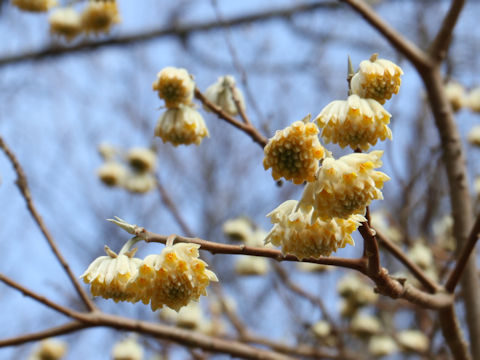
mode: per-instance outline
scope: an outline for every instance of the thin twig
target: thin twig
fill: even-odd
[[[480,214],[479,214],[473,226],[473,228],[468,238],[467,242],[462,250],[455,267],[452,271],[445,285],[445,289],[449,292],[454,293],[455,288],[459,281],[467,263],[474,249],[478,239],[480,235]]]
[[[378,245],[374,231],[370,227],[368,221],[362,223],[358,229],[364,240],[364,257],[368,260],[367,265],[367,269],[369,276],[371,276],[379,273],[381,268],[380,263],[380,258]]]
[[[29,211],[48,243],[52,251],[59,262],[70,279],[78,294],[90,311],[94,311],[96,307],[82,287],[76,277],[71,270],[69,265],[60,252],[52,236],[48,230],[42,218],[38,212],[33,202],[25,173],[19,162],[14,154],[4,141],[0,135],[0,147],[4,152],[10,161],[17,175],[16,183],[25,201]]]

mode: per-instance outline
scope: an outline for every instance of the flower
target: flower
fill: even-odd
[[[190,105],[193,97],[195,87],[195,83],[185,68],[166,67],[157,74],[157,78],[153,85],[153,90],[158,92],[158,96],[165,101],[167,108],[176,108],[181,104]]]
[[[465,90],[461,84],[457,82],[451,81],[446,83],[444,87],[445,92],[448,99],[452,107],[453,111],[458,112],[466,103],[466,99]]]
[[[124,185],[125,189],[131,192],[136,193],[146,193],[156,188],[157,182],[155,177],[153,174],[146,172],[144,173],[130,172],[125,179]]]
[[[116,23],[120,22],[120,17],[119,19],[117,4],[115,0],[90,0],[81,15],[82,28],[87,33],[92,32],[96,34],[103,32],[109,32],[110,28]]]
[[[145,148],[135,147],[137,148],[132,148],[128,151],[127,156],[127,160],[129,164],[135,171],[142,172],[150,172],[155,169],[156,159],[156,154],[151,149]]]
[[[371,315],[361,313],[357,313],[352,319],[351,324],[351,330],[355,333],[361,336],[367,336],[375,334],[379,332],[381,328],[380,320],[376,317]]]
[[[113,360],[143,360],[143,350],[139,343],[136,341],[135,337],[131,337],[126,339],[115,344],[112,350],[112,356]]]
[[[91,263],[85,272],[81,276],[85,283],[92,285],[90,290],[93,296],[101,296],[106,299],[112,298],[115,302],[122,301],[129,301],[134,302],[135,294],[128,291],[127,286],[130,282],[134,280],[138,272],[138,268],[142,261],[141,259],[135,258],[133,256],[137,249],[129,250],[124,247],[118,255],[105,245],[105,251],[108,256],[100,256]]]
[[[235,80],[233,76],[227,75],[218,78],[217,82],[208,87],[205,93],[206,98],[227,113],[233,116],[238,115],[238,109],[234,99],[234,95],[242,110],[245,111],[245,105],[244,98],[242,93],[235,85]],[[208,107],[204,106],[205,111],[211,111]]]
[[[321,320],[312,325],[311,330],[316,337],[322,338],[327,336],[331,334],[331,326],[327,321],[323,320]]]
[[[403,236],[400,230],[391,222],[390,217],[386,217],[389,215],[383,210],[379,210],[375,211],[370,211],[370,223],[371,227],[382,234],[386,236],[386,238],[396,243],[401,243]]]
[[[480,113],[480,87],[475,87],[477,88],[472,89],[469,93],[466,100],[466,104],[471,110],[475,112]]]
[[[397,347],[394,341],[390,336],[386,335],[376,335],[371,337],[369,341],[368,348],[369,352],[374,356],[379,356],[377,357],[385,356],[389,355],[397,351]]]
[[[239,275],[247,276],[260,275],[265,275],[269,269],[269,265],[267,259],[259,257],[251,256],[241,256],[235,263],[235,272]]]
[[[339,280],[337,286],[337,290],[340,296],[346,300],[349,306],[356,310],[357,308],[373,303],[378,299],[378,295],[375,293],[371,287],[357,277],[357,276],[348,275]]]
[[[172,108],[163,113],[160,117],[155,128],[155,135],[161,138],[163,142],[171,142],[174,146],[183,145],[188,145],[193,144],[199,145],[202,141],[204,137],[208,137],[209,133],[203,118],[199,112],[191,107],[180,104],[178,108]]]
[[[397,336],[399,344],[403,350],[407,351],[422,352],[426,352],[429,347],[429,340],[427,336],[420,331],[411,329],[413,330],[404,330],[399,332]]]
[[[410,249],[408,252],[408,258],[414,263],[424,270],[428,269],[429,267],[433,265],[433,256],[432,252],[429,247],[421,242],[416,242]]]
[[[116,148],[110,144],[106,143],[102,143],[97,146],[97,149],[101,157],[106,161],[114,160],[118,152],[117,148]]]
[[[252,227],[251,223],[248,219],[243,217],[232,219],[227,220],[223,225],[223,230],[224,234],[234,241],[241,241],[246,242],[252,235]]]
[[[294,184],[300,184],[306,181],[310,182],[315,180],[315,174],[319,166],[319,160],[325,156],[325,150],[319,141],[317,135],[319,131],[316,125],[309,122],[310,114],[301,121],[296,121],[285,129],[276,131],[275,135],[270,139],[265,147],[263,165],[265,170],[272,168],[272,176],[276,181],[283,177],[287,180],[293,180]]]
[[[478,126],[474,126],[470,131],[468,135],[468,141],[474,146],[480,146],[480,125],[476,125]]]
[[[353,94],[356,94],[363,98],[371,98],[377,100],[379,103],[384,104],[386,100],[390,99],[393,94],[397,94],[399,90],[401,82],[400,76],[403,75],[403,71],[399,66],[388,60],[384,59],[378,59],[378,54],[373,54],[370,59],[361,62],[358,71],[351,80],[351,89]]]
[[[202,309],[199,304],[195,302],[192,302],[187,305],[181,308],[178,312],[167,307],[162,308],[159,315],[163,320],[168,322],[173,323],[182,328],[189,329],[193,330],[198,329],[202,326],[205,321],[203,314]]]
[[[67,345],[65,342],[53,339],[46,339],[41,341],[38,347],[34,352],[29,358],[29,360],[60,360],[65,354],[67,350]]]
[[[65,37],[67,41],[71,41],[78,35],[82,32],[82,28],[81,19],[80,15],[72,8],[68,7],[69,8],[59,8],[52,12],[49,18],[50,30],[51,34],[57,35]]]
[[[299,205],[308,212],[313,206],[312,221],[318,218],[326,221],[334,217],[346,219],[353,214],[364,214],[368,205],[375,199],[384,199],[381,190],[384,182],[390,179],[385,173],[372,170],[382,165],[381,158],[383,151],[374,151],[370,153],[356,153],[347,155],[336,160],[332,158],[326,158],[317,174],[317,180],[306,185]]]
[[[167,306],[177,311],[192,301],[197,301],[201,295],[206,295],[206,288],[211,281],[218,281],[218,279],[212,271],[206,269],[207,264],[198,258],[199,254],[198,249],[200,246],[196,244],[182,243],[178,243],[174,245],[167,245],[159,255],[150,255],[145,258],[140,266],[138,275],[134,282],[130,283],[131,292],[137,294],[137,300],[141,300],[145,304],[150,303],[153,311],[166,305]]]
[[[265,238],[266,243],[271,243],[282,248],[282,253],[294,255],[300,260],[311,257],[318,258],[321,256],[328,256],[339,248],[344,248],[347,244],[354,245],[351,233],[357,229],[361,222],[366,220],[362,215],[354,215],[346,219],[337,219],[333,218],[325,221],[317,218],[312,224],[311,217],[311,213],[304,213],[301,209],[297,209],[298,205],[298,201],[294,200],[288,200],[267,215],[271,220],[274,226]]]
[[[478,198],[479,196],[480,198],[480,176],[477,176],[474,181],[474,185],[473,187],[475,192]]]
[[[57,0],[12,0],[12,5],[13,5],[22,10],[32,12],[45,12],[49,10],[49,9],[57,4]]]
[[[365,151],[369,149],[370,145],[375,145],[378,140],[392,139],[392,133],[388,126],[391,116],[383,107],[380,103],[372,99],[363,99],[356,95],[350,95],[346,101],[337,100],[330,103],[320,113],[315,120],[322,130],[321,137],[328,143],[332,142],[338,144],[342,148],[349,146],[354,150],[359,148]]]
[[[119,186],[123,185],[127,175],[127,169],[121,164],[117,162],[113,161],[108,161],[99,168],[97,172],[100,179],[105,185],[110,186]]]

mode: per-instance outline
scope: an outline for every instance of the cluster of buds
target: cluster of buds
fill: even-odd
[[[154,189],[156,185],[156,180],[154,173],[157,158],[155,152],[147,148],[135,147],[130,149],[124,154],[119,150],[107,144],[100,144],[99,151],[105,162],[98,168],[98,175],[101,181],[106,185],[112,187],[122,187],[131,192],[136,193],[145,193]]]
[[[33,353],[29,356],[28,360],[61,360],[65,355],[67,351],[67,344],[62,341],[54,339],[45,339],[39,343],[38,347],[36,347]]]
[[[112,360],[144,360],[144,351],[142,347],[134,336],[125,339],[118,342],[113,346],[112,351]]]
[[[470,90],[465,89],[465,87],[460,83],[456,81],[450,80],[445,84],[444,89],[445,93],[453,111],[457,112],[465,108],[477,113],[480,113],[480,87],[476,87]]]
[[[264,242],[266,232],[262,229],[255,227],[248,219],[240,217],[241,218],[231,219],[225,222],[223,226],[224,233],[231,241],[239,241],[248,246],[257,247],[265,247]],[[267,259],[261,257],[247,256],[242,256],[235,261],[235,272],[239,275],[247,276],[260,275],[265,275],[269,270],[269,265]]]
[[[356,312],[361,308],[375,303],[378,298],[378,294],[374,293],[373,289],[364,282],[357,276],[348,274],[338,282],[337,287],[338,293],[342,299],[341,310],[342,317],[351,318],[358,313]]]
[[[92,33],[97,34],[109,32],[112,26],[120,21],[119,13],[117,4],[115,0],[89,0],[80,12],[71,6],[54,8],[57,4],[57,0],[13,0],[12,4],[22,10],[33,12],[45,12],[52,9],[49,19],[50,33],[53,35],[64,38],[68,41],[71,41],[83,33],[88,34]]]
[[[81,277],[86,283],[91,285],[90,290],[93,296],[100,296],[106,299],[112,299],[116,302],[121,301],[126,301],[134,303],[141,301],[146,305],[150,303],[153,311],[166,306],[177,311],[192,301],[197,301],[201,295],[206,295],[206,288],[211,281],[218,281],[216,275],[206,268],[207,264],[199,259],[198,244],[181,243],[173,244],[173,239],[170,238],[162,252],[156,255],[149,255],[142,260],[134,257],[137,248],[129,249],[139,239],[133,238],[117,254],[105,246],[106,256],[99,257],[93,261]]]

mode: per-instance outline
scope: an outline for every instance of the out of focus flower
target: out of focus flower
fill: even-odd
[[[378,299],[378,295],[373,291],[372,287],[368,285],[356,276],[349,274],[342,278],[337,284],[337,290],[340,296],[350,302],[350,304],[357,308],[363,306],[374,303]]]
[[[480,125],[476,125],[478,126],[474,126],[470,131],[468,135],[468,140],[472,145],[476,146],[480,146]]]
[[[401,346],[403,350],[408,351],[420,352],[422,353],[427,351],[429,347],[430,342],[428,338],[425,334],[418,330],[412,330],[408,330],[400,331],[397,335],[398,342],[400,346]]]
[[[49,9],[57,4],[57,0],[12,0],[12,5],[13,5],[22,10],[32,12],[45,12],[49,10]]]
[[[390,179],[386,174],[374,170],[382,165],[381,159],[383,151],[374,151],[370,153],[355,153],[344,156],[336,160],[332,158],[326,158],[318,172],[316,181],[306,184],[299,206],[308,211],[313,207],[312,220],[319,218],[326,221],[334,217],[347,219],[354,214],[364,214],[367,206],[375,199],[384,199],[381,190],[384,182]]]
[[[72,8],[69,7],[65,8],[59,8],[53,11],[49,17],[50,31],[51,34],[56,35],[63,37],[68,41],[72,40],[78,35],[82,32],[81,16]]]
[[[301,259],[310,257],[317,258],[321,256],[328,256],[339,248],[343,248],[348,244],[355,245],[351,235],[365,218],[360,215],[353,215],[346,219],[340,219],[332,218],[324,221],[319,218],[311,222],[311,213],[304,213],[301,209],[297,209],[299,203],[295,200],[287,200],[267,215],[271,220],[274,226],[265,238],[266,243],[270,242],[276,246],[282,246],[282,254],[289,254],[294,255],[301,260]]]
[[[331,334],[331,326],[327,321],[323,320],[321,320],[312,325],[311,330],[316,337],[322,338],[327,336]]]
[[[455,112],[459,111],[463,107],[464,107],[467,101],[464,87],[458,82],[451,81],[446,84],[444,88],[447,98],[451,104],[452,108]]]
[[[85,272],[81,276],[84,282],[91,285],[90,290],[93,296],[101,296],[106,299],[112,299],[116,302],[121,301],[126,301],[135,302],[135,294],[131,292],[127,289],[127,285],[135,278],[138,272],[138,268],[143,260],[133,257],[136,249],[129,251],[121,251],[118,255],[105,245],[105,251],[108,256],[100,256],[91,263]]]
[[[128,171],[123,165],[117,162],[113,161],[108,161],[99,168],[97,172],[100,179],[105,185],[110,186],[122,186],[124,183],[127,176]]]
[[[158,92],[158,96],[165,101],[167,109],[177,108],[181,104],[186,105],[190,105],[193,97],[195,87],[195,83],[185,68],[166,67],[157,74],[157,78],[153,85],[153,90]]]
[[[320,143],[317,135],[319,131],[315,124],[309,122],[310,114],[302,121],[297,121],[283,130],[278,130],[265,147],[263,163],[265,170],[272,168],[272,176],[276,181],[283,177],[287,180],[291,180],[296,184],[300,184],[306,181],[315,181],[315,174],[319,167],[319,162],[325,155],[325,150]]]
[[[476,88],[472,89],[469,93],[466,100],[466,104],[472,111],[476,112],[480,112],[480,86]]]
[[[371,337],[369,341],[368,348],[369,352],[374,356],[379,357],[386,356],[394,353],[398,350],[396,344],[393,339],[389,336],[385,335],[377,335]]]
[[[124,185],[127,190],[134,193],[146,193],[154,189],[155,189],[157,183],[154,175],[148,172],[144,173],[139,173],[131,172],[125,179]]]
[[[399,66],[388,60],[384,59],[378,59],[378,54],[373,54],[370,59],[361,62],[358,71],[351,80],[351,87],[353,94],[356,94],[363,98],[371,98],[377,100],[379,103],[384,104],[386,100],[390,99],[393,94],[397,94],[399,90],[401,82],[400,76],[403,75],[403,71]]]
[[[400,243],[402,240],[402,235],[398,228],[391,224],[389,222],[384,211],[380,210],[375,211],[370,211],[370,223],[373,228],[378,231],[382,234],[388,239],[396,243]]]
[[[258,276],[264,275],[269,271],[269,265],[267,259],[259,257],[249,256],[241,256],[235,263],[235,271],[238,275],[249,276],[260,275]]]
[[[110,161],[114,160],[118,153],[118,149],[110,144],[106,143],[102,143],[97,146],[97,148],[98,152],[105,162],[106,161]]]
[[[139,343],[138,343],[134,337],[129,337],[131,338],[126,339],[115,344],[112,350],[112,356],[113,360],[142,360],[144,354],[143,349]]]
[[[475,178],[474,184],[473,188],[474,186],[474,190],[476,194],[476,195],[480,197],[480,176],[476,175],[478,176]]]
[[[67,350],[67,344],[63,341],[52,339],[46,339],[41,341],[35,351],[30,355],[29,360],[60,360],[65,354]]]
[[[327,265],[311,263],[303,262],[297,262],[296,266],[298,270],[306,272],[322,272],[327,271],[333,269],[333,267]]]
[[[245,112],[245,105],[244,98],[242,93],[235,85],[235,80],[233,76],[227,75],[218,78],[217,82],[208,87],[205,93],[206,98],[227,113],[233,116],[237,115],[238,111],[237,106],[234,99],[234,95],[239,104],[240,108]],[[205,111],[211,111],[209,108],[204,106]]]
[[[165,305],[177,311],[192,301],[197,301],[201,295],[206,295],[206,288],[211,281],[218,281],[216,275],[211,271],[206,269],[206,263],[198,258],[199,254],[198,251],[199,245],[195,244],[179,243],[173,245],[167,245],[159,255],[150,255],[145,258],[139,269],[139,273],[135,281],[131,283],[131,291],[137,293],[137,299],[146,304],[150,302],[152,310],[157,310]]]
[[[358,335],[363,336],[368,336],[373,335],[379,332],[381,328],[380,320],[376,317],[371,315],[361,313],[357,313],[352,319],[350,327],[353,332]]]
[[[194,144],[199,145],[202,141],[204,137],[208,137],[209,133],[202,116],[199,112],[192,107],[180,104],[177,108],[172,108],[163,113],[160,117],[155,128],[155,135],[161,138],[163,142],[171,142],[174,146],[183,145],[187,145]]]
[[[227,220],[223,225],[223,230],[224,234],[234,241],[241,241],[246,242],[252,235],[252,227],[251,223],[248,219],[243,217],[232,219]]]
[[[147,148],[136,147],[130,149],[127,154],[127,160],[130,166],[134,169],[139,172],[150,172],[155,169],[156,161],[156,154],[151,150]]]
[[[178,326],[184,328],[194,330],[199,329],[203,324],[206,321],[203,316],[203,312],[201,306],[196,302],[190,302],[189,304],[181,308],[178,312],[172,309],[167,307],[163,307],[160,312],[160,317],[164,320],[168,322],[173,323]]]
[[[104,33],[108,33],[112,26],[120,21],[117,4],[115,0],[90,0],[81,15],[82,29],[87,33],[92,32],[96,34],[104,32]]]
[[[422,242],[417,240],[408,252],[408,258],[417,265],[424,270],[430,267],[433,263],[433,255],[431,249]]]
[[[359,148],[365,151],[377,143],[378,140],[392,139],[392,133],[388,126],[391,116],[383,107],[380,103],[372,99],[363,99],[354,94],[348,97],[346,101],[341,100],[333,101],[324,108],[315,120],[322,131],[321,135],[326,143],[334,143],[343,148],[349,146],[354,150]]]
[[[434,222],[432,227],[433,229],[433,233],[435,237],[437,242],[445,249],[450,251],[454,251],[456,247],[456,241],[454,237],[453,230],[453,219],[451,215],[445,215]]]

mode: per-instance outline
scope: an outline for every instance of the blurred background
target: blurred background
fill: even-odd
[[[96,174],[103,161],[96,148],[103,142],[127,151],[133,147],[152,147],[157,154],[157,176],[193,235],[216,242],[232,242],[222,229],[226,220],[246,216],[254,229],[267,231],[271,228],[265,215],[287,199],[299,199],[303,187],[284,182],[279,187],[262,165],[263,150],[244,134],[210,113],[202,112],[211,134],[200,146],[173,146],[153,137],[153,130],[164,104],[151,87],[158,71],[167,66],[187,68],[202,92],[222,75],[232,74],[245,95],[247,112],[254,124],[266,137],[311,113],[314,117],[331,101],[347,98],[347,55],[355,66],[375,53],[400,65],[404,72],[400,92],[384,106],[392,115],[393,141],[381,142],[373,148],[384,150],[382,170],[392,178],[383,189],[385,200],[374,203],[372,211],[381,211],[388,229],[397,231],[399,245],[409,252],[420,237],[432,255],[427,265],[433,276],[441,279],[453,249],[447,243],[449,205],[438,137],[417,72],[373,29],[346,5],[330,1],[254,0],[134,1],[118,0],[121,21],[107,34],[81,36],[69,43],[49,34],[48,13],[27,13],[2,0],[0,11],[0,133],[17,155],[26,172],[35,203],[75,274],[80,276],[94,258],[102,255],[105,243],[117,252],[129,236],[104,219],[117,216],[157,233],[186,235],[156,189],[142,195],[103,185]],[[238,256],[203,254],[219,277],[225,296],[234,300],[237,316],[259,336],[295,347],[301,344],[335,355],[339,343],[326,341],[311,328],[320,321],[330,321],[344,336],[345,347],[368,357],[370,334],[359,336],[352,330],[351,315],[342,314],[342,296],[336,288],[341,278],[353,272],[336,269],[312,273],[292,263],[268,264],[268,271],[261,275],[241,276],[234,269]],[[16,187],[14,171],[3,153],[0,157],[0,209],[1,273],[60,303],[79,308],[78,297],[32,219]],[[420,353],[397,350],[388,359],[443,357],[446,353],[444,342],[429,313],[379,297],[358,310],[378,318],[384,333],[392,334],[405,329],[420,329],[430,340],[428,348]],[[376,11],[402,34],[423,48],[431,41],[450,2],[446,1],[370,0]],[[455,32],[445,71],[446,80],[457,80],[467,92],[480,84],[480,33],[476,30],[480,3],[471,0],[465,7]],[[68,320],[6,286],[0,284],[0,339],[61,324]],[[103,328],[86,330],[61,337],[69,346],[65,359],[108,359],[113,345],[127,334]],[[165,322],[147,306],[94,299],[100,308],[108,312],[155,322]],[[147,359],[159,353],[172,359],[188,359],[198,355],[171,343],[140,337]],[[201,300],[204,317],[215,321],[216,333],[235,337],[236,331],[227,317],[215,310],[216,293],[210,289],[210,296]],[[473,126],[480,123],[478,114],[463,106],[455,115],[464,140]],[[477,198],[472,184],[480,174],[479,151],[465,141],[473,200]],[[0,359],[26,359],[36,344],[0,349]],[[322,302],[327,316],[317,304],[286,286],[284,276]],[[355,234],[356,246],[338,251],[334,256],[351,257],[361,256],[362,240]],[[163,244],[139,244],[139,257],[161,251]],[[383,261],[392,274],[404,268],[386,254]],[[351,151],[330,144],[326,146],[338,157]],[[228,356],[207,354],[207,358],[222,359]],[[72,6],[81,8],[85,2],[79,1]]]

